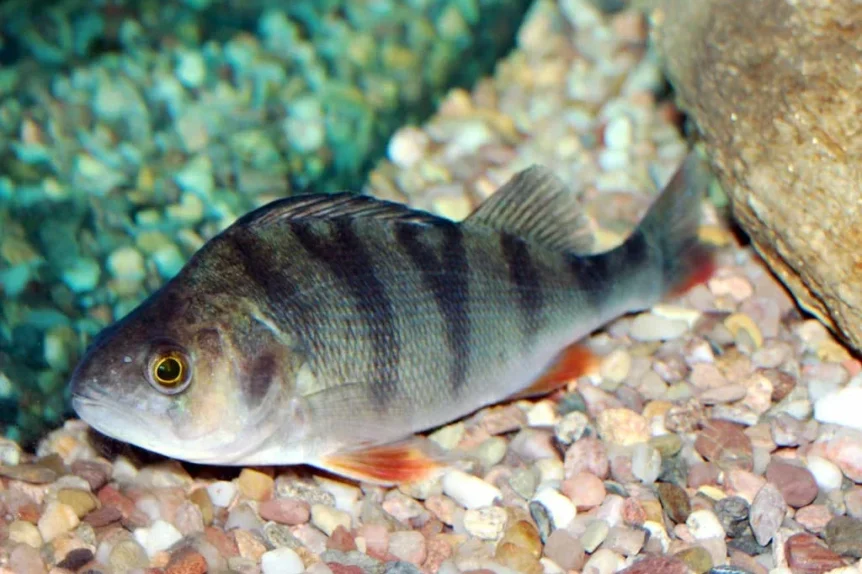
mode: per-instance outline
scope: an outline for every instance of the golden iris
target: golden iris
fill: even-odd
[[[169,386],[177,385],[183,381],[185,371],[185,367],[182,360],[175,356],[167,356],[156,361],[154,368],[154,377],[155,381],[162,385]]]

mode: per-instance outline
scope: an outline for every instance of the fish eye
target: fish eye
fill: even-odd
[[[147,378],[151,385],[159,391],[166,394],[178,394],[187,388],[191,380],[191,367],[187,356],[182,351],[172,348],[164,349],[158,349],[152,354],[147,372]]]

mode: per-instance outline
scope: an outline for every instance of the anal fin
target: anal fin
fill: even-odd
[[[433,473],[443,469],[447,465],[444,456],[433,452],[427,440],[418,437],[414,437],[401,442],[374,446],[336,453],[322,457],[315,465],[334,473],[359,481],[387,486],[423,480],[430,477]]]
[[[548,394],[562,387],[569,382],[592,372],[598,367],[599,359],[591,350],[581,343],[575,343],[562,350],[541,376],[537,379],[527,388],[515,394],[512,398],[517,399],[528,398]]]

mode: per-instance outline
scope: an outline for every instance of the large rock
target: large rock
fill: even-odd
[[[755,247],[804,307],[845,337],[858,350],[862,350],[862,5],[856,0],[766,0],[729,2],[725,0],[645,0],[653,25],[653,39],[666,64],[666,69],[683,108],[692,116],[704,137],[720,181],[731,198],[734,215],[752,239]]]

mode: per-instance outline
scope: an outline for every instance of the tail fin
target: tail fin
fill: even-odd
[[[660,268],[661,286],[660,296],[677,295],[709,279],[715,268],[713,249],[700,241],[698,235],[700,223],[701,203],[712,176],[708,163],[699,156],[696,150],[692,150],[646,214],[638,228],[641,233],[634,233],[626,242],[645,241],[650,255],[650,265],[655,273],[655,265]]]

